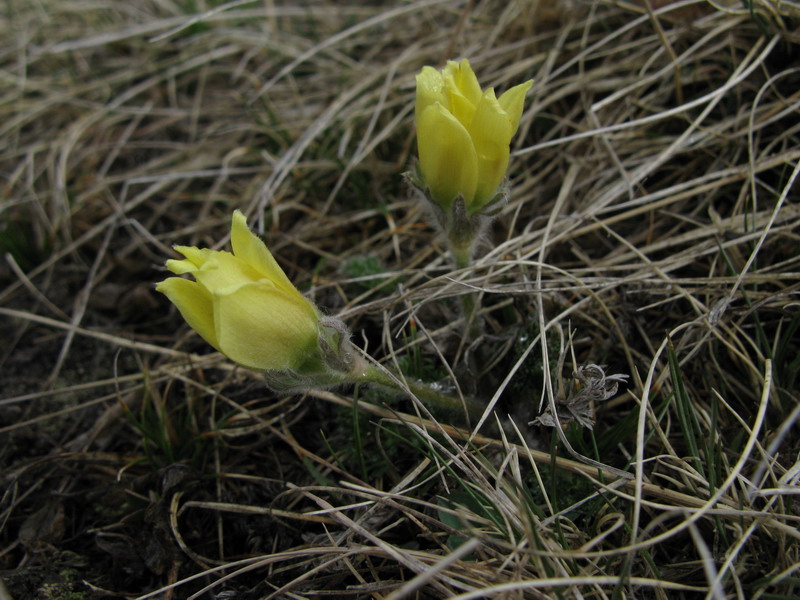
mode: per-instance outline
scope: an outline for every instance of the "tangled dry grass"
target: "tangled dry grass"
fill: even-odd
[[[149,0],[137,3],[43,1],[4,4],[0,119],[2,331],[0,598],[658,598],[796,598],[800,590],[798,349],[800,108],[800,12],[793,2],[605,1],[588,2],[433,0],[397,3]],[[487,401],[483,419],[465,424],[455,415],[427,413],[413,398],[392,398],[375,389],[343,388],[282,397],[208,348],[153,289],[174,242],[221,248],[235,208],[245,211],[297,285],[325,311],[343,317],[367,353],[407,374]],[[511,165],[512,196],[469,269],[454,271],[419,199],[401,180],[414,156],[413,77],[422,65],[468,56],[483,83],[500,89],[534,78]],[[581,406],[595,427],[528,425],[547,407],[565,412],[595,366],[606,376],[628,375],[614,398]],[[458,295],[478,292],[487,334],[472,346],[462,343]]]

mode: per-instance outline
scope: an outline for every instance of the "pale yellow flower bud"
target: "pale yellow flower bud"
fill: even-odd
[[[533,81],[528,81],[509,89],[498,100],[492,87],[483,92],[467,59],[460,62],[450,61],[442,71],[426,66],[417,76],[416,119],[420,174],[434,202],[448,212],[456,196],[461,196],[470,215],[487,205],[495,196],[505,176],[509,160],[511,139],[518,129],[526,94]]]
[[[195,281],[173,276],[158,283],[156,289],[166,295],[177,307],[188,324],[210,344],[236,363],[255,370],[303,370],[303,366],[320,364],[319,327],[321,316],[313,304],[303,297],[289,280],[263,242],[249,230],[245,216],[237,210],[233,216],[231,242],[233,253],[178,245],[175,249],[186,259],[166,261],[167,268],[175,274],[191,274]]]

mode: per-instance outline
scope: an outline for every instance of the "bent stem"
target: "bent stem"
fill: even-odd
[[[446,410],[457,413],[465,413],[468,422],[472,419],[481,419],[485,406],[474,398],[452,396],[437,389],[433,386],[417,380],[403,378],[389,371],[384,371],[360,358],[358,366],[352,370],[352,380],[354,384],[359,382],[376,384],[406,394],[410,393],[430,408]]]

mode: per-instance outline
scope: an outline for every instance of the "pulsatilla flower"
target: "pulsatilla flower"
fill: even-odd
[[[508,166],[511,140],[518,128],[526,94],[533,82],[529,81],[513,87],[497,98],[493,88],[482,91],[468,60],[464,59],[460,62],[449,61],[441,72],[426,65],[416,77],[416,104],[415,109],[419,159],[419,175],[432,201],[448,213],[455,199],[462,197],[468,215],[474,214],[496,200]]]
[[[304,373],[324,370],[321,325],[324,319],[315,306],[300,294],[277,263],[264,243],[249,230],[245,216],[237,210],[233,216],[231,240],[232,252],[185,246],[174,247],[185,259],[167,261],[166,267],[177,275],[190,274],[194,281],[180,277],[171,277],[157,284],[156,289],[164,294],[175,304],[187,323],[209,343],[236,363],[255,370]]]

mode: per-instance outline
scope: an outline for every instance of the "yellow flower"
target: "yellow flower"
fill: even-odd
[[[255,370],[276,370],[297,369],[309,361],[319,357],[318,326],[321,318],[316,308],[297,291],[261,240],[249,230],[245,216],[237,210],[233,216],[231,242],[233,253],[178,245],[174,248],[186,258],[184,260],[167,260],[166,267],[176,275],[191,274],[195,281],[177,277],[171,277],[157,284],[156,289],[166,295],[177,307],[188,324],[210,344],[236,363]]]
[[[464,59],[459,63],[450,60],[441,72],[426,65],[417,76],[416,113],[417,136],[421,175],[434,201],[448,211],[457,195],[463,197],[468,213],[472,214],[481,209],[495,197],[508,167],[511,140],[518,128],[526,94],[533,81],[528,81],[510,89],[497,99],[493,88],[482,91],[468,60]]]

